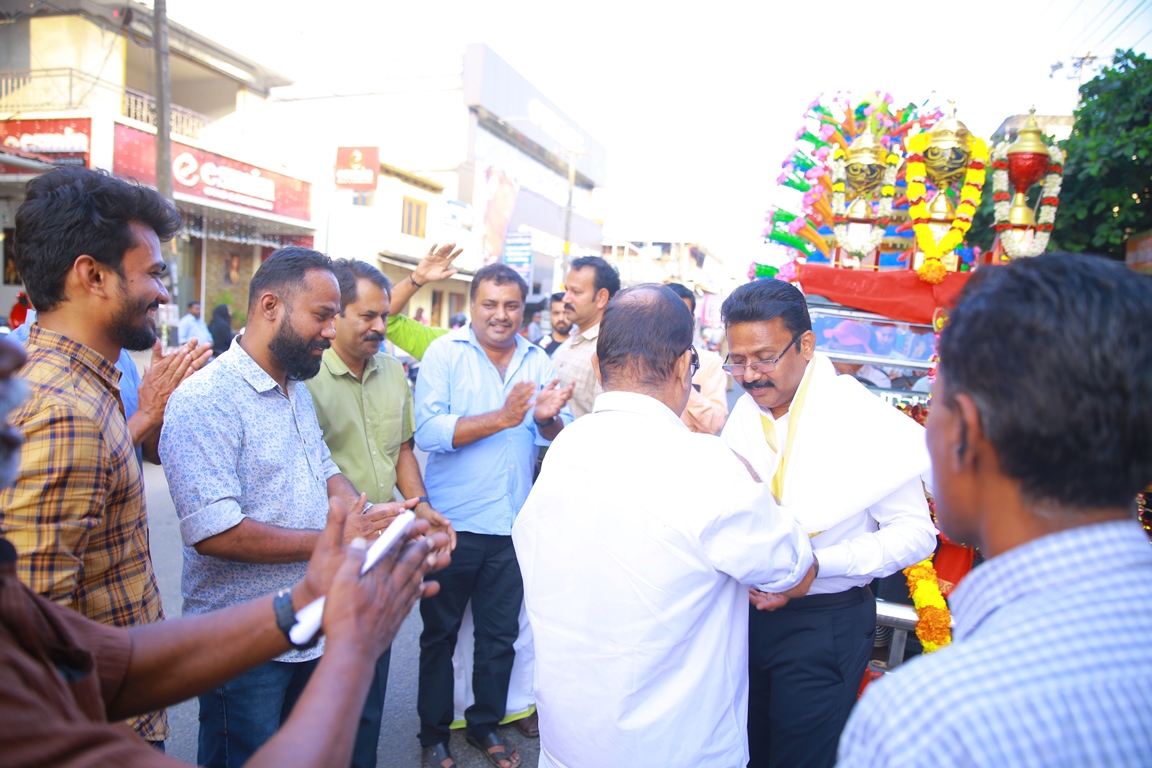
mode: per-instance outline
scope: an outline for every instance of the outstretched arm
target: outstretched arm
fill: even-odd
[[[453,260],[462,253],[462,249],[455,249],[455,243],[450,243],[443,246],[433,245],[426,256],[422,258],[415,271],[392,287],[389,309],[389,315],[399,315],[413,295],[427,283],[447,279],[458,272],[451,265]]]

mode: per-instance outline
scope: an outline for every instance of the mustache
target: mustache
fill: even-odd
[[[380,342],[385,339],[385,335],[383,334],[372,332],[368,332],[363,337],[364,342]]]
[[[326,339],[321,340],[312,342],[309,345],[309,349],[316,350],[321,350],[321,351],[329,349],[331,345],[330,341]]]
[[[741,382],[742,387],[749,391],[758,391],[770,388],[775,388],[775,384],[769,380],[765,379],[765,380],[754,382]]]
[[[565,303],[567,304],[564,304],[564,308],[566,311],[570,311],[574,312],[576,310],[575,309],[574,305]]]

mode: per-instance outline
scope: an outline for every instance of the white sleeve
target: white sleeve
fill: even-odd
[[[715,507],[721,511],[712,516],[700,534],[700,540],[707,557],[714,567],[746,585],[757,585],[765,591],[783,592],[797,585],[812,566],[812,552],[808,536],[793,517],[777,506],[767,485],[754,482],[743,465],[733,456],[724,456],[723,469],[709,474],[716,482],[718,497]]]
[[[933,552],[936,544],[936,531],[930,517],[921,479],[917,476],[869,508],[867,513],[878,522],[879,529],[874,532],[863,533],[843,542],[816,548],[816,555],[820,563],[820,577],[878,578],[889,575],[924,559]]]

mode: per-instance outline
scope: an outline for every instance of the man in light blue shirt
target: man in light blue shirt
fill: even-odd
[[[852,714],[839,745],[839,765],[850,768],[941,766],[1145,767],[1152,764],[1152,735],[1147,720],[1152,688],[1152,547],[1135,517],[1133,499],[1152,479],[1152,335],[1142,330],[1152,299],[1152,282],[1105,258],[1053,253],[989,269],[968,284],[939,342],[940,365],[927,427],[939,529],[953,540],[979,547],[986,558],[949,596],[955,624],[951,645],[917,659],[870,686]]]
[[[524,588],[511,539],[512,525],[529,492],[538,447],[548,445],[573,418],[566,406],[573,386],[558,388],[558,379],[545,351],[519,336],[527,290],[524,280],[507,266],[496,264],[483,267],[471,282],[471,323],[433,342],[424,356],[416,389],[416,444],[429,454],[424,480],[432,506],[443,514],[458,532],[451,563],[439,576],[440,594],[421,602],[422,632],[418,708],[421,721],[420,739],[426,764],[438,767],[451,759],[447,746],[453,715],[453,650],[464,609],[471,598],[476,634],[473,682],[475,704],[465,711],[469,743],[492,757],[503,768],[513,768],[520,762],[516,752],[507,750],[495,730],[504,716]]]
[[[192,300],[188,305],[188,312],[180,320],[178,324],[178,344],[184,344],[193,338],[198,339],[201,348],[212,345],[213,339],[207,324],[202,320],[200,301]]]

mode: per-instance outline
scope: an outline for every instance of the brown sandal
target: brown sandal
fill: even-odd
[[[514,747],[510,753],[508,749],[495,732],[491,732],[485,736],[477,738],[467,734],[467,743],[482,752],[489,763],[496,768],[519,768],[522,762],[518,752]],[[505,761],[509,765],[502,765]]]

